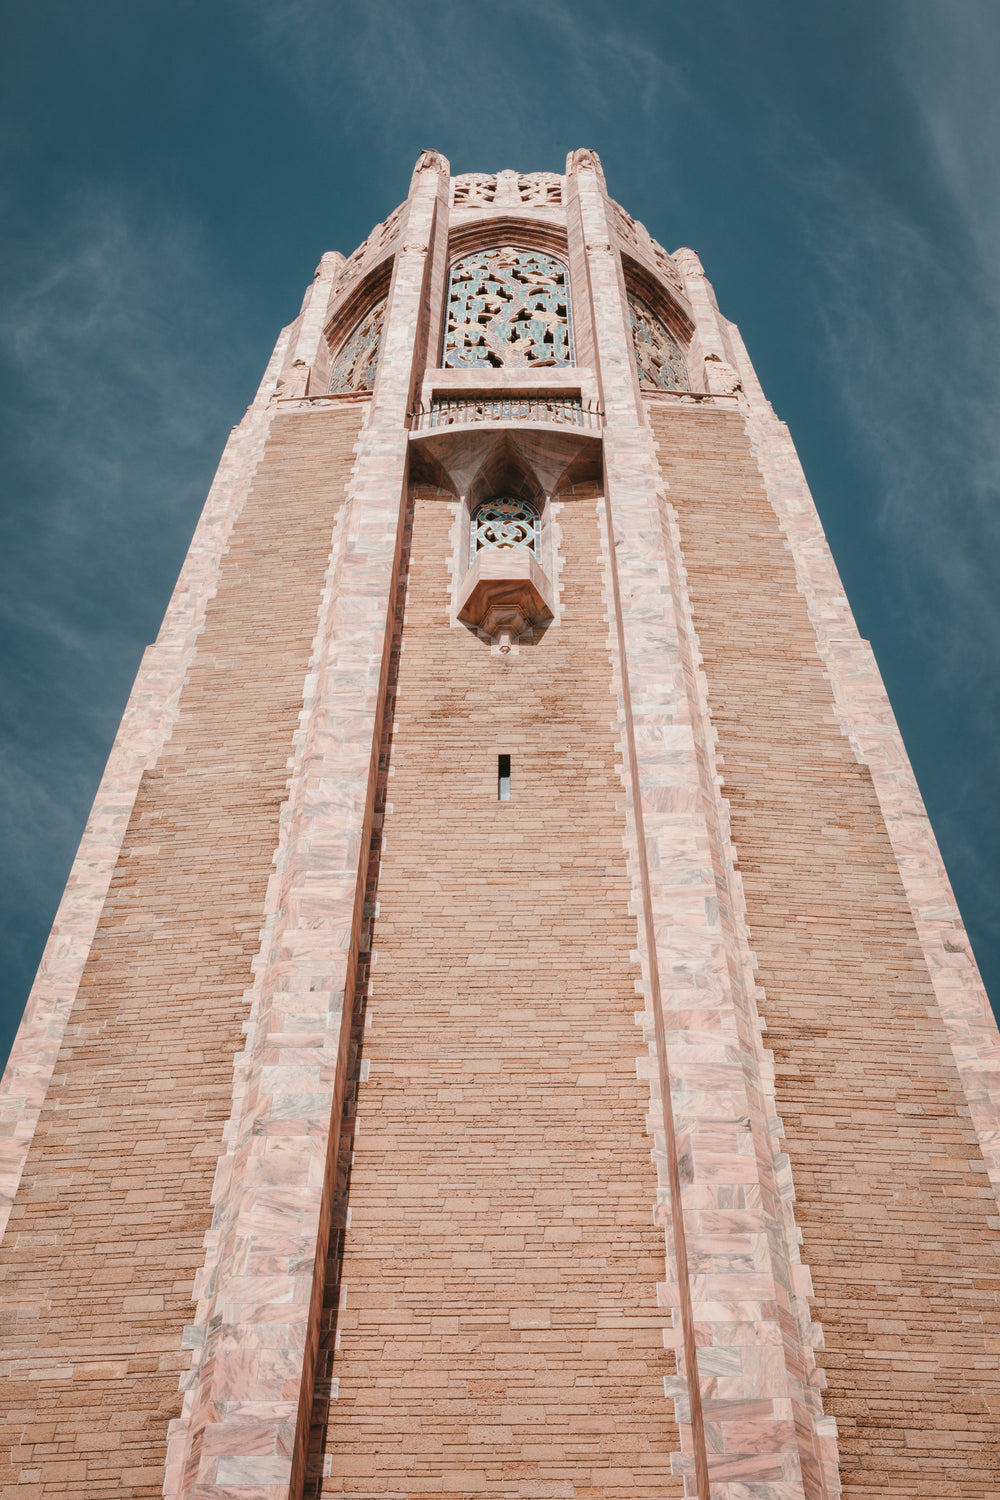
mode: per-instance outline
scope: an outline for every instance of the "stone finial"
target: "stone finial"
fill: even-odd
[[[450,166],[446,158],[440,153],[435,150],[429,148],[422,150],[416,161],[414,169],[414,176],[424,171],[433,170],[446,176],[450,176]]]
[[[345,263],[346,259],[340,251],[326,251],[323,255],[314,273],[314,281],[325,274],[329,275],[331,279],[335,278]]]
[[[679,247],[673,254],[671,258],[681,273],[685,278],[704,277],[704,269],[696,252],[686,247]]]
[[[594,172],[602,184],[604,183],[604,176],[599,157],[596,152],[589,148],[579,148],[568,155],[567,160],[567,175],[573,172]]]

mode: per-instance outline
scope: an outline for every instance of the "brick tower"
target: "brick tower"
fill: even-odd
[[[3,1496],[18,1500],[167,1496],[169,1500],[549,1500],[816,1500],[1000,1495],[1000,1042],[873,658],[855,628],[791,443],[691,250],[668,254],[607,195],[598,159],[581,149],[556,173],[457,176],[434,151],[419,157],[408,198],[349,259],[328,253],[224,456],[157,642],[146,652],[3,1083]]]

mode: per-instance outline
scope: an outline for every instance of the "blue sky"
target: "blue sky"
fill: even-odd
[[[279,327],[292,318],[323,250],[349,251],[403,198],[417,151],[431,145],[449,155],[454,170],[561,170],[567,150],[585,144],[600,152],[612,193],[670,249],[685,243],[699,251],[725,313],[739,324],[771,400],[792,429],[862,631],[872,640],[991,994],[1000,999],[1000,926],[994,880],[1000,828],[995,766],[998,737],[1000,390],[1000,9],[993,0],[628,0],[614,7],[592,0],[486,6],[447,0],[42,0],[33,7],[5,5],[0,101],[0,440],[3,450],[0,532],[0,838],[0,1052],[12,1036],[143,647],[153,639],[227,433],[248,404]]]

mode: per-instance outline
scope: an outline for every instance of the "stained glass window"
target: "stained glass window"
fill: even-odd
[[[475,560],[476,552],[489,548],[528,548],[537,558],[540,554],[540,519],[537,510],[529,503],[506,498],[499,498],[478,505],[473,518],[470,553],[470,562]]]
[[[369,391],[373,389],[386,312],[387,298],[383,298],[368,311],[343,345],[334,360],[328,392]]]
[[[541,366],[568,366],[573,364],[567,272],[562,263],[542,253],[506,247],[483,250],[460,260],[451,271],[443,365],[451,368]]]
[[[676,341],[661,321],[635,293],[629,293],[629,305],[635,358],[641,385],[665,391],[689,391],[690,387],[685,359]]]

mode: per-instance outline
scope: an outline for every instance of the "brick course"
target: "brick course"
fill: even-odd
[[[777,1091],[796,1188],[796,1214],[815,1288],[815,1313],[825,1330],[826,1410],[838,1419],[844,1496],[983,1497],[1000,1494],[1000,1372],[1000,1266],[993,1196],[870,776],[841,732],[791,557],[763,489],[739,413],[649,403],[662,469],[677,513],[732,826],[765,1000],[762,1007],[777,1065]]]
[[[160,1496],[167,1421],[179,1411],[178,1374],[187,1365],[180,1334],[192,1315],[192,1281],[203,1258],[212,1180],[230,1107],[232,1072],[273,853],[333,525],[351,467],[361,411],[356,409],[278,418],[229,547],[182,699],[176,729],[157,765],[143,780],[12,1213],[0,1261],[12,1314],[4,1333],[2,1407],[10,1415],[2,1461],[5,1496]]]
[[[661,1381],[675,1366],[663,1350],[655,1284],[663,1275],[663,1240],[651,1221],[657,1187],[643,1125],[649,1091],[636,1077],[635,919],[630,916],[596,512],[594,498],[571,499],[561,517],[565,546],[563,621],[505,658],[448,618],[452,507],[443,496],[417,496],[374,943],[373,990],[363,1050],[371,1074],[361,1084],[333,1374],[340,1386],[330,1410],[324,1495],[566,1495],[629,1498],[681,1494],[668,1457],[679,1441]],[[512,754],[512,801],[497,801],[497,755]]]

